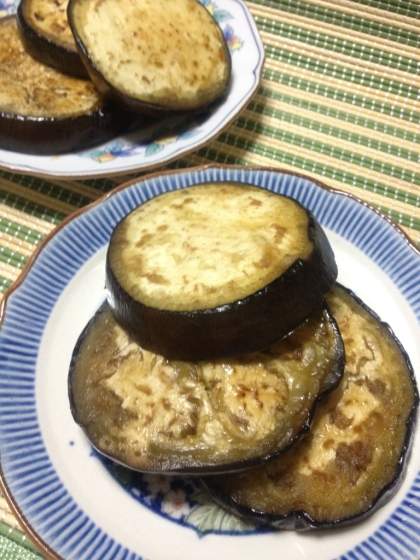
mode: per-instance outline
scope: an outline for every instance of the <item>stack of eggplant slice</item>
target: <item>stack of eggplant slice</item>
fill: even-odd
[[[231,58],[222,30],[203,5],[196,0],[178,0],[174,3],[139,0],[132,2],[124,0],[22,0],[15,15],[4,18],[0,23],[0,149],[38,155],[51,155],[86,149],[157,118],[173,113],[200,112],[227,95],[231,72]]]
[[[0,71],[2,78],[0,85],[0,149],[37,155],[50,155],[80,150],[105,141],[120,133],[128,123],[127,119],[117,111],[99,95],[92,82],[66,75],[37,61],[26,51],[20,38],[15,17],[10,16],[0,20]]]
[[[418,404],[418,395],[409,359],[389,328],[349,290],[337,285],[325,297],[342,335],[347,356],[344,376],[337,390],[327,396],[317,408],[311,429],[307,436],[272,462],[244,473],[202,479],[215,499],[239,515],[274,528],[301,530],[348,525],[363,520],[383,505],[394,495],[403,479],[414,431]]]
[[[161,194],[133,210],[115,227],[108,249],[106,267],[107,299],[82,332],[73,352],[68,381],[71,412],[94,447],[103,455],[131,469],[143,472],[196,476],[219,505],[244,518],[277,529],[328,528],[353,523],[372,513],[395,493],[403,477],[413,435],[419,396],[408,357],[390,329],[350,291],[337,284],[337,267],[328,238],[310,211],[293,199],[249,184],[220,182],[200,184]]]
[[[79,78],[88,79],[88,73],[77,51],[76,45],[67,17],[67,10],[68,0],[22,0],[17,9],[16,15],[22,41],[27,51],[31,56],[47,66],[52,66],[60,72]]]

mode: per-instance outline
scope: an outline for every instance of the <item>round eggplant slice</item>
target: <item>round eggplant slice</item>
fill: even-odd
[[[44,64],[55,68],[61,72],[80,78],[88,79],[88,74],[76,48],[75,41],[67,20],[67,10],[68,0],[22,0],[17,9],[16,17],[21,34],[21,38],[27,52],[32,56]]]
[[[338,388],[324,399],[317,408],[310,433],[270,464],[231,476],[206,477],[202,480],[217,501],[238,515],[275,528],[299,530],[331,528],[361,521],[387,502],[396,492],[403,478],[414,433],[419,397],[409,359],[387,324],[382,323],[377,316],[349,291],[337,286],[327,296],[327,301],[340,329],[343,338],[347,361],[343,378]]]
[[[237,471],[258,464],[278,454],[308,430],[315,405],[322,396],[336,387],[344,370],[343,344],[336,324],[326,307],[304,323],[292,334],[264,351],[239,358],[204,362],[171,361],[135,345],[116,322],[106,301],[81,335],[75,347],[69,373],[69,398],[74,419],[83,429],[94,447],[104,455],[132,469],[146,472],[187,474]]]
[[[174,3],[163,0],[70,0],[68,8],[68,20],[74,35],[79,52],[92,79],[100,91],[122,104],[131,111],[153,114],[202,110],[227,93],[231,72],[231,57],[222,30],[206,8],[196,0],[178,0]]]
[[[119,223],[112,234],[107,256],[106,281],[110,303],[117,320],[136,342],[143,347],[170,358],[193,360],[205,360],[247,353],[265,348],[294,329],[314,311],[322,306],[325,294],[335,281],[337,270],[332,249],[321,227],[310,212],[293,199],[273,193],[265,189],[241,183],[206,183],[160,195],[139,206]]]
[[[0,81],[0,149],[39,155],[50,155],[84,149],[101,143],[119,134],[129,123],[131,119],[129,115],[105,102],[98,93],[92,82],[68,76],[40,63],[27,53],[20,39],[15,17],[7,17],[0,20],[0,73],[2,77]]]

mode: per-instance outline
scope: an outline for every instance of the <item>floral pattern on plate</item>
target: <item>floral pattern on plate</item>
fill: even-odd
[[[93,450],[92,455],[98,458],[118,484],[122,486],[132,498],[148,508],[154,513],[178,524],[195,530],[200,537],[210,533],[238,535],[269,532],[269,530],[257,528],[254,524],[244,522],[218,506],[192,477],[168,476],[153,474],[146,474],[135,472],[101,456]]]
[[[20,0],[0,0],[0,17],[4,17],[11,14],[15,13],[17,7],[20,2]]]

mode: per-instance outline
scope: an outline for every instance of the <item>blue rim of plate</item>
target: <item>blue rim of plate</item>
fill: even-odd
[[[348,194],[331,189],[308,177],[277,169],[230,167],[215,165],[149,175],[121,186],[95,203],[69,217],[42,243],[22,275],[5,296],[0,315],[0,434],[1,480],[3,491],[24,528],[47,556],[54,559],[101,560],[114,557],[137,560],[142,558],[117,542],[83,512],[60,480],[46,449],[38,420],[35,396],[36,363],[42,335],[58,298],[80,268],[98,251],[106,246],[117,222],[136,206],[161,193],[207,181],[232,181],[247,182],[295,198],[312,211],[322,225],[357,247],[386,274],[402,295],[420,325],[420,253],[396,225],[366,204]],[[420,555],[420,515],[420,473],[416,475],[410,490],[382,526],[352,550],[339,557],[343,560],[363,558],[413,558]],[[72,536],[70,543],[59,537],[64,525]],[[92,549],[100,542],[100,557],[93,554]],[[77,556],[74,556],[74,541],[77,540]],[[60,531],[53,529],[59,521]]]
[[[212,12],[222,29],[229,47],[232,40],[232,86],[227,98],[199,115],[175,116],[153,124],[142,130],[128,132],[90,149],[77,153],[64,154],[57,156],[40,156],[0,150],[0,168],[17,172],[26,172],[43,177],[62,177],[71,178],[112,176],[150,170],[196,151],[206,145],[225,130],[238,116],[251,100],[259,87],[265,58],[265,50],[255,21],[244,0],[198,0]],[[19,0],[0,0],[0,14],[11,15],[15,13]],[[236,47],[246,50],[246,62],[237,58],[241,51],[235,52]]]

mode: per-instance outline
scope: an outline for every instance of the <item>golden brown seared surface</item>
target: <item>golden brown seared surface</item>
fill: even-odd
[[[119,224],[114,232],[109,251],[109,263],[119,283],[131,296],[150,307],[175,311],[209,309],[244,298],[263,288],[282,274],[299,258],[305,259],[311,253],[313,246],[308,237],[308,217],[306,212],[296,201],[253,186],[226,183],[202,185],[161,195],[140,206]]]
[[[50,40],[68,49],[76,52],[76,48],[73,35],[68,24],[67,13],[68,0],[23,0],[23,13],[26,23],[40,34]]]
[[[96,317],[75,356],[75,362],[69,377],[71,389],[73,414],[92,442],[100,451],[136,469],[155,471],[185,471],[221,469],[255,458],[265,457],[280,450],[298,435],[307,421],[317,397],[339,379],[342,369],[336,365],[342,356],[340,336],[325,310],[306,322],[290,336],[264,352],[252,354],[242,358],[203,362],[169,361],[132,343],[115,321],[108,304]]]
[[[220,28],[205,8],[196,0],[123,0],[78,0],[72,4],[71,25],[80,38],[92,62],[109,83],[126,95],[150,103],[166,106],[171,109],[187,109],[206,104],[225,90],[230,74],[230,57]]]
[[[337,286],[327,296],[328,303],[340,329],[344,342],[347,360],[343,379],[339,387],[318,406],[310,433],[294,447],[265,467],[252,470],[234,477],[230,476],[209,480],[210,486],[220,491],[226,497],[230,496],[243,507],[275,516],[285,516],[305,510],[316,522],[328,523],[359,515],[372,504],[382,489],[387,487],[400,470],[399,462],[406,442],[407,424],[415,402],[415,391],[405,356],[388,330],[347,293]]]
[[[102,105],[102,101],[91,82],[66,76],[57,71],[38,62],[27,54],[21,42],[14,16],[0,20],[0,113],[6,113],[24,116],[43,117],[68,117],[96,110]]]

